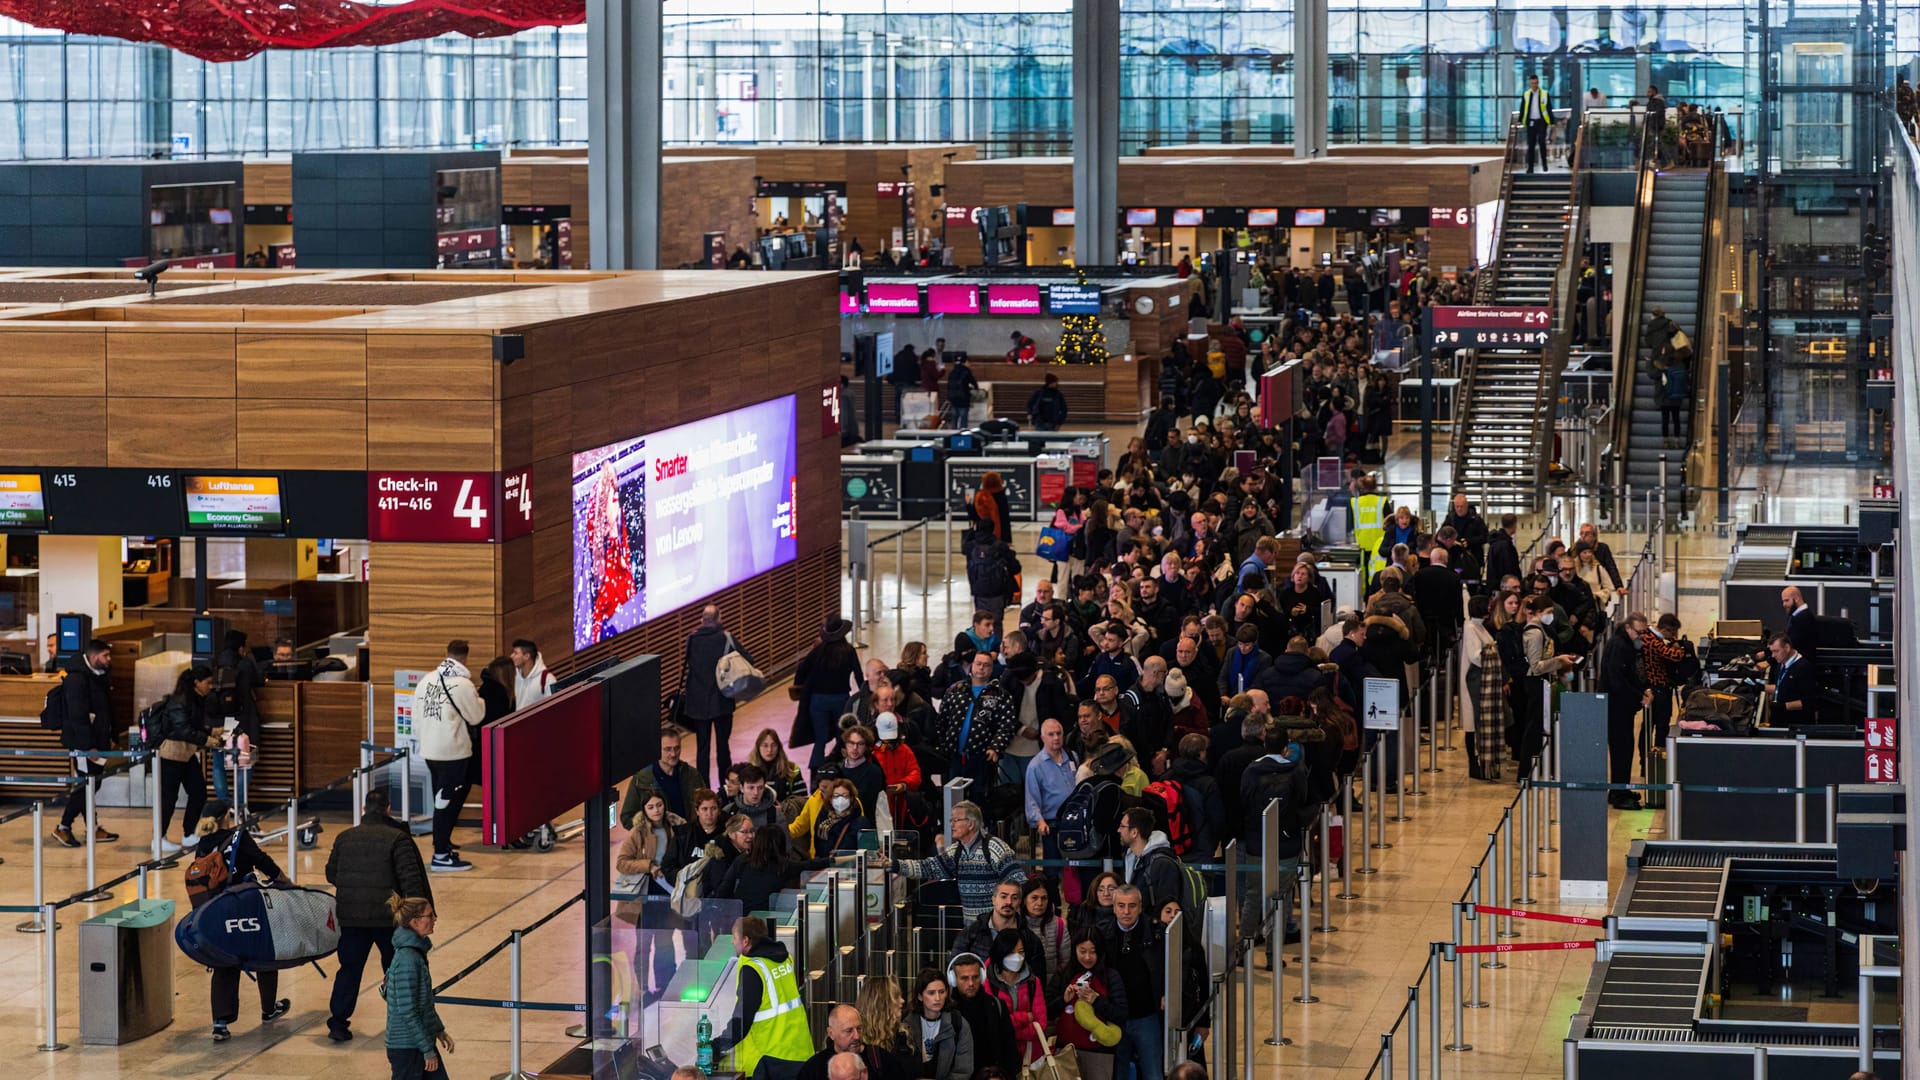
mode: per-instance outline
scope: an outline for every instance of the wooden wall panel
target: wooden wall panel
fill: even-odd
[[[476,544],[378,543],[372,547],[379,573],[369,577],[369,607],[388,612],[440,612],[487,615],[494,614],[498,558],[496,545]]]
[[[103,329],[77,327],[69,329],[34,330],[9,335],[5,350],[0,352],[0,396],[97,396],[106,394],[106,334]]]
[[[207,398],[234,397],[236,382],[235,332],[228,330],[183,332],[150,332],[123,329],[107,336],[106,359],[108,393],[117,396],[135,394],[150,397]]]
[[[239,397],[300,397],[364,402],[367,396],[367,333],[304,331],[240,331],[236,337],[237,376],[235,389]]]
[[[231,397],[189,401],[178,398],[115,396],[107,399],[107,441],[104,464],[113,467],[187,468],[192,467],[232,468],[238,466],[235,400]]]
[[[304,682],[297,684],[299,692],[297,710],[301,746],[300,781],[303,788],[314,788],[337,781],[358,765],[358,744],[366,733],[364,687],[354,682]]]
[[[0,405],[10,417],[33,417],[36,422],[30,425],[12,421],[0,423],[0,461],[20,466],[100,464],[107,455],[106,398],[28,397],[0,397]]]
[[[494,374],[498,363],[492,359],[492,335],[485,334],[369,333],[366,351],[367,396],[385,399],[458,399],[491,400],[495,393]]]
[[[367,404],[363,401],[248,399],[238,405],[236,441],[238,460],[250,467],[274,469],[301,469],[313,467],[317,457],[324,455],[332,468],[365,470],[367,458]]]
[[[291,161],[276,161],[250,161],[245,163],[243,171],[243,197],[246,205],[292,205]]]
[[[389,612],[375,607],[369,612],[370,678],[379,687],[391,688],[394,670],[430,670],[445,658],[445,647],[451,639],[469,640],[473,654],[483,666],[504,639],[500,617],[494,615],[447,612]],[[377,568],[380,550],[387,545],[371,544],[370,556]],[[383,716],[391,718],[390,695]]]
[[[491,401],[402,401],[370,400],[367,404],[367,469],[421,469],[491,471],[497,468],[495,429],[496,405]]]
[[[757,232],[753,211],[755,164],[751,157],[718,157],[714,158],[667,159],[662,166],[661,219],[659,237],[661,267],[705,264],[705,233],[724,232],[728,254],[737,246],[752,248]]]

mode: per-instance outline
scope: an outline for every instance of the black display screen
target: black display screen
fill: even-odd
[[[174,471],[100,468],[43,469],[47,485],[48,531],[63,535],[127,536],[178,536],[184,529],[184,519],[181,476]]]

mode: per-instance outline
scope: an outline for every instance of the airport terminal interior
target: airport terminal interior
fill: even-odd
[[[1901,750],[1920,711],[1913,641],[1920,566],[1903,507],[1920,455],[1920,3],[1465,0],[287,0],[264,8],[171,0],[0,0],[0,940],[0,1048],[19,1079],[337,1076],[783,1080],[1608,1080],[1652,1076],[1893,1080],[1920,1050],[1919,928]]]

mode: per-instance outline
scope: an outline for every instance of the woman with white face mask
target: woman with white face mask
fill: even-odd
[[[834,854],[857,850],[861,830],[871,828],[854,784],[845,778],[831,777],[824,779],[788,828],[795,846],[806,858],[825,859]]]
[[[1047,1002],[1042,982],[1029,965],[1022,935],[1018,929],[1007,929],[996,934],[989,952],[987,988],[1008,1008],[1022,1066],[1030,1065],[1046,1056],[1040,1033],[1048,1028]]]

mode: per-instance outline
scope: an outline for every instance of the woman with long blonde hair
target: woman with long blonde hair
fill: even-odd
[[[767,774],[769,788],[773,791],[776,801],[782,802],[797,795],[806,794],[800,768],[789,759],[784,743],[773,727],[762,728],[756,736],[753,749],[746,759],[748,763],[758,766]]]

